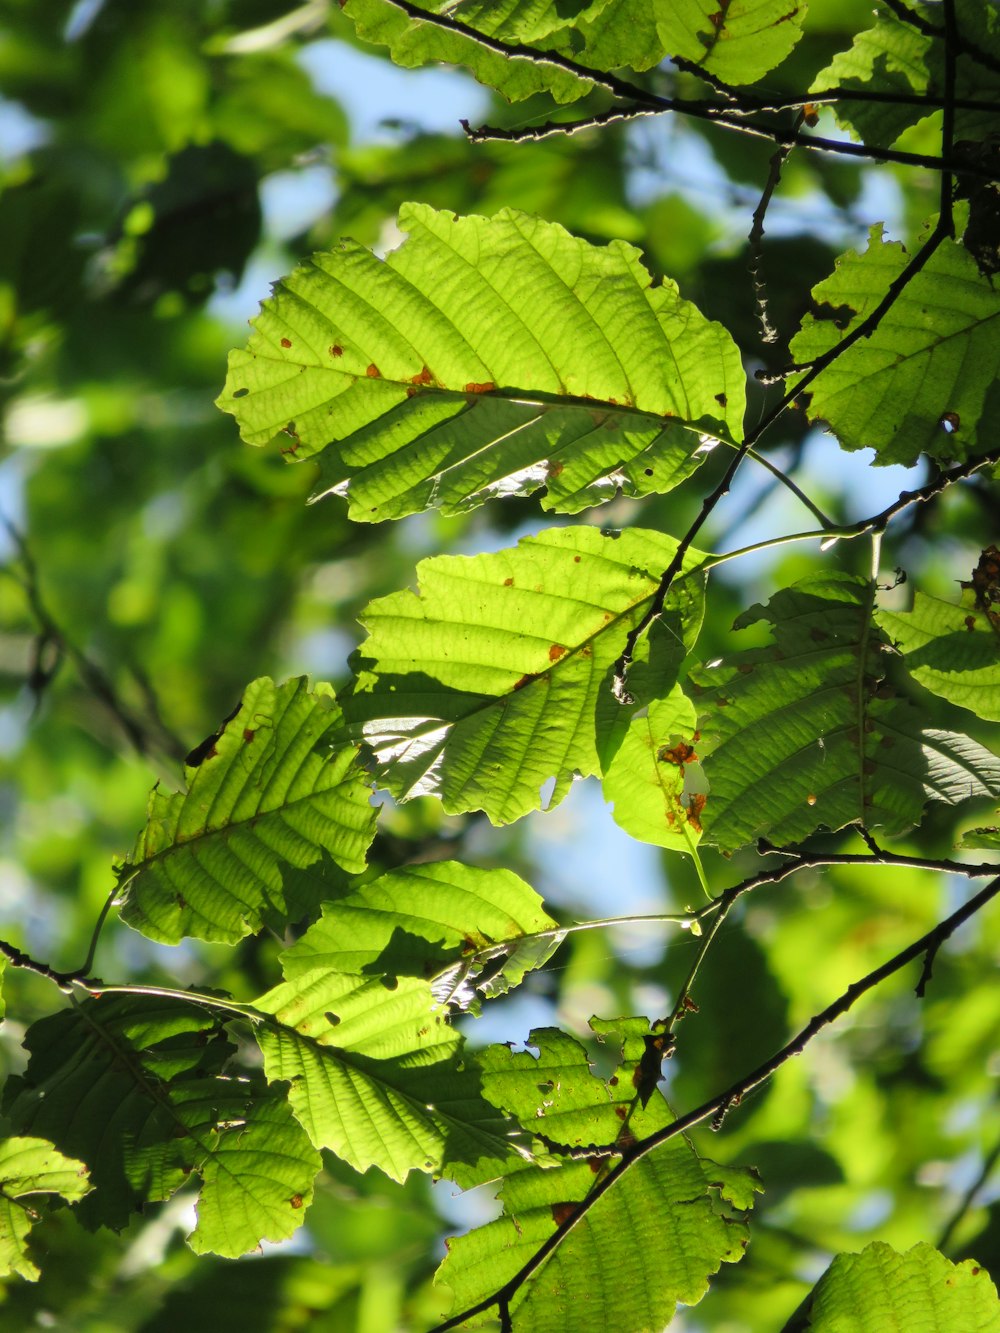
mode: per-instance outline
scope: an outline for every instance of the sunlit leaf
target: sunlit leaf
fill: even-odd
[[[955,803],[1000,792],[1000,760],[967,736],[922,728],[919,711],[905,701],[895,699],[882,683],[887,642],[872,621],[874,585],[856,576],[816,575],[774,595],[766,607],[754,606],[737,620],[736,629],[764,620],[772,626],[774,645],[745,651],[691,674],[699,690],[700,749],[710,789],[702,820],[708,833],[722,848],[734,848],[763,836],[778,844],[795,843],[819,828],[836,829],[856,821],[897,834],[917,823],[928,800]]]
[[[527,59],[510,59],[477,43],[475,39],[415,20],[386,0],[346,0],[342,12],[353,22],[359,36],[367,42],[387,47],[395,64],[408,67],[440,62],[466,66],[480,82],[498,89],[509,101],[518,101],[544,89],[560,102],[571,102],[585,95],[592,86],[588,81],[557,68]],[[526,5],[522,0],[503,0],[497,4],[474,0],[427,0],[418,7],[430,13],[444,13],[482,32],[509,41],[551,45],[566,24],[559,14],[560,6],[551,0]],[[582,0],[585,12],[599,12],[608,0]]]
[[[680,1135],[634,1165],[574,1228],[532,1281],[518,1291],[511,1303],[514,1329],[571,1327],[584,1330],[663,1328],[678,1302],[697,1304],[721,1263],[740,1259],[748,1237],[744,1221],[724,1214],[707,1182],[706,1172],[687,1140]],[[531,1033],[528,1051],[516,1053],[505,1047],[490,1047],[482,1055],[487,1096],[510,1108],[556,1152],[560,1144],[579,1150],[598,1139],[615,1143],[620,1133],[641,1138],[671,1121],[665,1101],[656,1093],[645,1108],[636,1103],[637,1063],[623,1059],[608,1082],[593,1074],[581,1045],[565,1034],[547,1029]],[[457,1310],[485,1297],[511,1277],[618,1158],[612,1156],[524,1169],[506,1176],[502,1192],[504,1216],[452,1241],[437,1280],[452,1289]]]
[[[0,1140],[0,1277],[15,1274],[30,1281],[37,1280],[40,1271],[28,1255],[27,1238],[38,1215],[33,1205],[34,1195],[56,1195],[70,1203],[83,1198],[91,1188],[84,1164],[62,1154],[43,1138],[22,1137]]]
[[[945,87],[945,44],[942,36],[935,38],[882,6],[877,9],[875,25],[856,34],[849,50],[837,54],[829,65],[817,75],[810,91],[818,93],[833,87],[860,92],[876,87],[880,93],[943,99]],[[959,51],[955,63],[955,95],[960,101],[954,112],[954,136],[957,141],[985,139],[1000,127],[1000,115],[987,104],[996,99],[997,73],[966,52]],[[889,148],[903,131],[930,115],[941,118],[940,108],[886,101],[866,101],[862,98],[833,104],[838,122],[867,144]],[[976,0],[955,0],[956,18],[962,35],[995,62],[1000,56],[1000,25],[995,6]],[[987,105],[979,108],[960,105],[964,100],[978,100]],[[936,14],[930,21],[940,29],[941,19]]]
[[[574,511],[623,492],[636,495],[671,489],[698,466],[705,438],[738,439],[744,407],[744,377],[736,347],[722,327],[711,323],[667,281],[654,285],[636,250],[622,242],[596,247],[552,224],[506,208],[493,218],[465,217],[404,204],[398,223],[410,238],[383,261],[351,241],[314,258],[287,277],[256,318],[248,350],[233,352],[220,405],[236,417],[245,441],[262,445],[284,429],[296,459],[319,455],[323,490],[348,496],[353,519],[377,522],[435,506],[447,514],[467,509],[495,495],[528,494],[545,485],[549,508]]]
[[[3,1109],[15,1127],[40,1133],[87,1164],[95,1189],[78,1209],[83,1220],[120,1229],[143,1202],[167,1199],[197,1171],[203,1180],[193,1247],[235,1257],[254,1249],[263,1239],[284,1240],[301,1224],[321,1162],[280,1096],[221,1072],[233,1051],[204,1010],[176,999],[117,995],[86,1001],[71,1012],[59,1012],[32,1025],[24,1043],[32,1054],[24,1077],[8,1081]]]
[[[879,1333],[892,1328],[904,1329],[909,1333],[947,1333],[960,1329],[965,1333],[996,1333],[1000,1328],[1000,1305],[996,1289],[986,1270],[971,1259],[955,1265],[930,1245],[922,1242],[903,1254],[883,1242],[873,1242],[858,1254],[839,1254],[819,1281],[811,1297],[804,1321],[794,1326],[810,1333],[835,1333],[848,1328],[857,1333]]]
[[[555,922],[542,910],[540,897],[519,877],[506,869],[481,869],[456,862],[436,862],[399,868],[361,886],[351,894],[325,906],[322,917],[281,957],[285,976],[291,980],[313,969],[367,976],[410,976],[432,981],[434,994],[442,1001],[465,1006],[474,1001],[477,990],[491,998],[520,983],[528,969],[540,966],[561,941]],[[542,931],[550,933],[539,940],[533,936]]]
[[[635,838],[677,851],[693,853],[701,836],[700,813],[706,789],[698,765],[695,707],[677,685],[666,698],[630,711],[620,708],[617,725],[602,736],[603,793],[612,802],[615,821]]]
[[[752,84],[779,64],[791,51],[801,36],[807,5],[786,0],[699,0],[672,0],[657,7],[657,27],[660,40],[670,54],[685,57],[726,82],[738,85]]]
[[[460,1064],[460,1036],[446,1023],[446,1013],[427,982],[408,976],[368,978],[336,973],[321,967],[299,973],[255,1002],[255,1008],[274,1017],[256,1028],[268,1079],[290,1082],[289,1102],[315,1146],[329,1148],[359,1172],[375,1165],[395,1180],[403,1180],[412,1169],[446,1174],[464,1184],[492,1178],[514,1159],[509,1122],[482,1098],[478,1073]]]
[[[981,274],[965,247],[945,239],[908,284],[874,331],[851,346],[808,387],[808,418],[827,423],[846,449],[874,448],[877,464],[913,464],[923,452],[938,460],[964,459],[992,445],[1000,428],[1000,311],[991,280]],[[842,254],[832,275],[813,289],[813,307],[790,346],[796,363],[809,363],[836,345],[875,309],[910,259],[900,244],[884,240],[881,224],[873,228],[867,251]]]
[[[968,604],[957,605],[917,591],[913,607],[909,612],[881,610],[877,613],[878,623],[903,654],[907,669],[924,687],[985,719],[1000,721],[1000,629],[994,626],[985,612],[974,610],[970,598]]]
[[[325,851],[345,871],[360,872],[375,828],[370,786],[351,744],[330,748],[330,737],[342,728],[342,718],[329,689],[311,692],[304,677],[277,686],[265,677],[248,686],[238,711],[190,758],[197,761],[186,769],[187,790],[177,793],[152,791],[147,824],[130,858],[117,871],[125,891],[122,918],[153,939],[175,943],[187,934],[234,943],[269,920],[283,924],[286,918],[282,884],[282,866],[305,867],[317,862]]]
[[[379,763],[385,785],[398,797],[437,792],[449,811],[484,810],[495,823],[512,821],[531,810],[562,801],[574,776],[600,772],[594,720],[602,690],[611,694],[610,668],[622,650],[629,629],[645,611],[677,546],[671,537],[636,529],[606,535],[590,527],[545,530],[510,550],[468,558],[434,558],[418,564],[419,592],[400,592],[370,604],[362,618],[371,635],[361,647],[357,688],[344,705],[347,718],[362,730]],[[701,624],[703,575],[693,573],[676,581],[669,604],[682,613],[681,636],[690,646]],[[689,571],[705,557],[690,549],[684,565]],[[555,784],[546,803],[541,789],[552,778]]]

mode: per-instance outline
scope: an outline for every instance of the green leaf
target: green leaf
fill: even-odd
[[[45,1018],[30,1028],[24,1043],[32,1055],[23,1078],[9,1080],[3,1108],[16,1128],[37,1131],[87,1164],[95,1190],[77,1210],[83,1222],[120,1229],[142,1203],[167,1199],[196,1171],[203,1183],[192,1247],[234,1257],[254,1249],[262,1240],[285,1240],[301,1223],[321,1161],[280,1096],[221,1073],[234,1050],[215,1030],[215,1020],[193,1004],[159,997],[112,995]]]
[[[834,88],[943,98],[945,83],[945,41],[928,35],[882,7],[873,27],[856,34],[850,49],[835,56],[832,62],[818,74],[810,90],[815,93]],[[834,103],[834,113],[839,123],[868,145],[890,147],[904,131],[929,116],[940,122],[941,109],[861,100]],[[960,33],[989,57],[1000,58],[1000,28],[995,7],[977,0],[956,0],[956,16]],[[996,101],[997,75],[967,53],[958,53],[955,71],[955,98]],[[1000,127],[1000,117],[993,111],[957,106],[954,115],[954,136],[957,141],[985,140]],[[941,21],[933,10],[926,11],[937,27]]]
[[[810,1299],[807,1322],[800,1326],[812,1333],[839,1333],[850,1328],[851,1333],[881,1333],[888,1329],[904,1329],[909,1333],[1000,1333],[1000,1300],[986,1270],[970,1259],[955,1265],[930,1245],[922,1242],[903,1254],[883,1242],[873,1242],[858,1254],[839,1254],[819,1281]]]
[[[365,977],[334,973],[323,967],[299,973],[258,1000],[254,1008],[274,1017],[256,1028],[268,1079],[290,1082],[289,1102],[315,1146],[328,1148],[361,1173],[373,1165],[400,1182],[413,1169],[447,1174],[462,1183],[477,1183],[506,1169],[515,1154],[508,1121],[482,1099],[477,1071],[463,1067],[459,1059],[460,1036],[447,1024],[445,1012],[426,981],[411,977]]]
[[[657,7],[657,28],[660,41],[670,54],[685,57],[729,84],[742,85],[754,83],[784,60],[800,39],[807,6],[803,3],[789,5],[788,0],[672,0]]]
[[[416,977],[431,981],[433,993],[441,1002],[469,1007],[478,992],[491,998],[519,984],[529,969],[541,966],[561,941],[556,922],[542,910],[540,897],[518,876],[505,869],[481,869],[451,861],[415,865],[387,873],[323,908],[323,917],[281,956],[284,973],[290,981],[314,969],[367,976]],[[552,932],[539,940],[538,932]]]
[[[357,761],[356,748],[349,744],[331,748],[331,738],[342,730],[342,718],[328,686],[311,691],[302,676],[278,686],[265,677],[250,684],[236,713],[192,757],[198,762],[186,769],[187,790],[177,793],[152,792],[146,825],[129,860],[117,870],[125,892],[122,919],[154,940],[175,944],[186,935],[235,943],[267,922],[282,927],[287,919],[281,868],[312,866],[326,851],[343,870],[360,873],[375,829],[370,783]]]
[[[827,422],[845,449],[874,448],[876,465],[913,464],[923,452],[940,461],[968,458],[991,445],[1000,429],[1000,312],[992,284],[962,245],[945,239],[908,284],[872,334],[851,346],[809,386],[809,420]],[[813,289],[813,313],[807,316],[791,344],[792,355],[798,363],[809,363],[836,345],[878,306],[892,281],[902,272],[909,260],[901,244],[883,241],[881,224],[874,227],[865,253],[850,251],[838,259],[835,272]]]
[[[188,1240],[195,1253],[210,1252],[234,1259],[257,1248],[262,1240],[278,1242],[289,1238],[301,1225],[313,1197],[313,1182],[323,1163],[282,1095],[254,1098],[241,1117],[219,1134],[214,1150],[200,1167],[203,1183],[197,1207],[198,1223]]]
[[[418,566],[419,592],[403,591],[371,603],[361,617],[371,636],[361,645],[356,691],[344,702],[345,714],[371,745],[387,788],[400,799],[434,791],[450,813],[482,808],[494,823],[509,822],[543,805],[542,787],[555,778],[549,806],[562,801],[574,776],[600,772],[594,718],[629,630],[647,609],[678,544],[663,534],[635,529],[605,535],[588,526],[547,530],[508,550],[469,558],[447,557],[424,560]],[[688,576],[676,580],[667,606],[681,613],[681,636],[688,647],[701,624],[703,575],[693,571],[704,555],[689,549],[684,562]]]
[[[694,747],[697,740],[695,707],[676,684],[667,697],[631,711],[621,708],[609,731],[602,736],[603,793],[612,802],[615,821],[636,839],[693,855],[701,836],[700,813],[706,789]]]
[[[20,1137],[0,1140],[0,1276],[18,1275],[30,1281],[36,1281],[41,1272],[28,1256],[27,1237],[38,1215],[28,1198],[39,1195],[56,1195],[70,1203],[82,1199],[91,1188],[84,1164],[57,1151],[51,1143],[42,1138]]]
[[[377,521],[436,507],[448,514],[468,509],[494,495],[529,494],[545,484],[547,507],[573,512],[623,492],[634,495],[668,490],[695,470],[712,439],[737,440],[746,399],[739,354],[729,335],[682,298],[670,280],[654,285],[635,248],[618,241],[599,248],[569,234],[561,227],[506,208],[492,218],[462,217],[411,203],[402,207],[398,223],[410,238],[383,261],[351,241],[300,266],[263,305],[246,351],[233,351],[220,407],[236,416],[244,441],[263,445],[283,428],[294,442],[286,452],[300,459],[319,454],[323,491],[347,495],[354,520]]]
[[[918,822],[928,799],[954,804],[1000,792],[1000,760],[968,737],[936,730],[921,730],[919,711],[881,686],[887,641],[872,622],[874,587],[868,580],[833,573],[808,578],[744,613],[734,625],[739,629],[763,620],[772,626],[774,645],[746,651],[690,674],[700,692],[700,747],[710,791],[702,820],[708,834],[721,848],[732,849],[764,836],[779,844],[795,843],[820,828],[836,829],[856,821],[897,834]]]
[[[702,1164],[685,1137],[679,1136],[634,1164],[579,1222],[539,1272],[513,1297],[511,1308],[514,1329],[567,1328],[586,1330],[663,1328],[679,1300],[690,1306],[700,1300],[721,1263],[740,1259],[748,1238],[745,1222],[722,1211],[706,1178],[715,1169]],[[546,1146],[584,1151],[588,1145],[614,1143],[622,1132],[640,1139],[671,1121],[666,1103],[656,1094],[644,1109],[637,1101],[638,1064],[625,1058],[607,1082],[592,1073],[583,1047],[565,1034],[549,1028],[531,1033],[528,1051],[516,1053],[501,1045],[480,1053],[487,1096],[508,1108],[542,1137]],[[489,1295],[510,1278],[592,1188],[599,1172],[615,1164],[616,1157],[592,1157],[588,1160],[527,1168],[507,1176],[503,1186],[504,1216],[452,1241],[436,1280],[451,1288],[458,1309]],[[642,1045],[635,1032],[626,1045]]]
[[[387,0],[347,0],[342,12],[353,22],[359,37],[370,43],[387,47],[394,63],[409,68],[437,62],[466,66],[480,82],[497,89],[510,101],[519,101],[541,91],[549,92],[559,102],[571,102],[585,95],[593,85],[585,79],[535,60],[510,58],[487,49],[472,38],[426,23],[417,22]],[[496,4],[478,0],[433,0],[418,7],[430,13],[444,13],[475,29],[505,41],[559,45],[557,33],[568,25],[559,16],[560,6],[552,0],[526,4],[523,0],[503,0]],[[584,0],[585,12],[599,12],[607,0]]]
[[[981,718],[1000,722],[1000,634],[984,613],[973,611],[970,598],[968,605],[956,605],[917,591],[911,612],[879,610],[876,620],[903,654],[907,670],[927,689],[953,703],[973,711]]]
[[[963,835],[958,846],[964,849],[1000,850],[1000,827],[993,826],[989,827],[980,827],[967,830]]]

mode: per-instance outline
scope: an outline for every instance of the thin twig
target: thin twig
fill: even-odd
[[[182,761],[187,748],[160,723],[160,737],[155,740],[146,726],[121,699],[113,683],[104,670],[70,639],[51,613],[42,596],[37,566],[26,538],[8,519],[2,518],[1,522],[16,546],[23,571],[20,576],[10,569],[6,571],[21,587],[39,632],[37,658],[44,647],[53,647],[58,654],[57,663],[63,654],[73,662],[81,682],[87,690],[102,702],[117,721],[133,749],[144,759],[158,752],[175,761]],[[52,675],[51,669],[41,672],[32,684],[36,694],[47,685]]]
[[[763,262],[762,245],[766,212],[781,178],[782,166],[792,150],[789,146],[778,146],[770,159],[767,179],[759,201],[752,215],[752,226],[748,236],[750,255],[748,265],[752,282],[762,340],[765,344],[775,344],[779,339],[779,334],[769,320],[766,282],[763,273]],[[803,117],[801,111],[796,118],[795,129],[801,125]]]
[[[996,180],[996,173],[987,167],[962,159],[946,161],[937,156],[826,138],[786,129],[778,125],[753,123],[744,117],[757,111],[738,112],[713,102],[693,101],[650,94],[637,104],[616,107],[593,116],[571,122],[549,122],[536,127],[503,128],[487,125],[471,128],[466,120],[462,122],[469,140],[474,143],[495,141],[512,142],[538,142],[554,135],[567,135],[605,124],[672,112],[708,122],[789,148],[798,145],[812,150],[878,162],[913,166],[932,171],[946,170],[991,181]],[[807,104],[799,98],[799,105]]]
[[[445,1333],[495,1306],[508,1309],[510,1300],[528,1279],[536,1273],[571,1232],[628,1170],[659,1146],[711,1118],[717,1125],[723,1116],[794,1057],[802,1053],[818,1033],[848,1012],[864,995],[929,950],[937,948],[1000,892],[1000,877],[996,878],[930,931],[847,988],[835,1001],[813,1017],[797,1035],[767,1060],[724,1091],[623,1152],[621,1161],[603,1178],[509,1280],[489,1296],[435,1326],[431,1333]]]
[[[943,1252],[947,1249],[958,1226],[971,1206],[976,1196],[986,1183],[994,1168],[1000,1160],[1000,1141],[999,1139],[985,1159],[977,1176],[964,1193],[958,1205],[944,1227],[935,1247]]]
[[[951,158],[954,148],[956,64],[960,38],[957,23],[955,0],[944,0],[944,103],[942,117],[941,156],[946,161]],[[945,168],[941,173],[940,188],[940,223],[949,237],[954,237],[953,208],[954,182],[953,172]]]

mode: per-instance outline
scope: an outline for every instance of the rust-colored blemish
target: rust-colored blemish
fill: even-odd
[[[657,759],[662,762],[669,763],[682,768],[688,762],[697,761],[697,756],[693,746],[681,741],[672,747],[662,746],[657,753]]]
[[[243,731],[243,738],[246,743],[250,743],[254,740],[256,733],[255,729],[245,728]]]
[[[417,385],[426,385],[433,382],[433,377],[428,367],[424,365],[419,373],[411,377],[411,383]]]
[[[295,1194],[289,1199],[290,1204],[293,1209],[301,1209],[304,1201],[301,1194]]]
[[[702,832],[702,827],[700,817],[705,806],[707,798],[705,794],[701,793],[694,793],[690,798],[687,809],[688,811],[688,822],[693,829],[697,832]]]
[[[514,581],[513,577],[506,577],[503,582],[503,586],[510,587],[514,585]]]
[[[568,651],[566,647],[560,644],[555,643],[550,646],[548,651],[548,655],[550,662],[556,662]]]
[[[577,1205],[571,1202],[560,1202],[551,1205],[551,1214],[557,1225],[560,1225],[574,1215],[576,1211]]]
[[[281,337],[280,344],[282,348],[288,349],[292,347],[291,340],[286,337]]]
[[[366,376],[370,378],[380,378],[380,372],[377,366],[373,363],[370,363],[366,369]]]
[[[328,351],[330,356],[334,358],[339,358],[343,356],[343,347],[337,343],[329,347]]]
[[[483,394],[495,390],[496,385],[493,381],[481,382],[483,383],[469,382],[464,387],[464,392],[470,394]]]

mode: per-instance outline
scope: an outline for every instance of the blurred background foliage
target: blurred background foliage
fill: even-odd
[[[487,215],[508,204],[540,214],[596,242],[622,236],[739,340],[749,370],[779,368],[814,284],[879,220],[905,242],[933,208],[938,182],[917,171],[793,153],[769,215],[763,257],[778,344],[761,342],[744,239],[767,172],[768,146],[697,122],[662,119],[530,145],[469,145],[457,118],[521,125],[549,114],[541,101],[509,108],[459,72],[398,70],[357,42],[335,3],[270,0],[175,0],[165,7],[120,0],[5,0],[0,21],[0,621],[0,911],[5,938],[60,967],[79,966],[112,883],[111,859],[131,847],[152,781],[177,782],[184,754],[218,725],[253,676],[306,673],[343,683],[366,601],[412,582],[421,555],[497,547],[554,522],[532,499],[494,503],[465,519],[422,515],[379,529],[350,524],[338,499],[306,507],[314,470],[239,444],[232,422],[214,409],[227,355],[269,284],[303,255],[348,234],[383,251],[399,242],[393,215],[404,198]],[[723,1135],[701,1134],[713,1156],[759,1165],[765,1183],[747,1260],[723,1271],[706,1300],[674,1326],[727,1331],[780,1327],[835,1251],[882,1238],[899,1247],[943,1238],[949,1255],[1000,1264],[1000,1201],[995,1183],[962,1204],[995,1149],[1000,1000],[993,970],[1000,929],[995,908],[944,949],[922,1005],[907,975],[888,985],[727,1121]],[[490,1215],[489,1189],[460,1201],[451,1186],[357,1177],[333,1161],[296,1242],[235,1264],[195,1258],[182,1243],[191,1215],[184,1197],[148,1212],[122,1236],[87,1232],[62,1208],[33,1233],[43,1280],[0,1292],[0,1328],[145,1333],[182,1326],[244,1333],[425,1327],[438,1307],[428,1285],[447,1234]],[[962,888],[925,872],[826,870],[750,897],[717,941],[667,1071],[669,1097],[683,1111],[749,1069],[848,984],[933,924]],[[683,907],[700,893],[687,866],[625,839],[587,783],[554,813],[506,830],[444,815],[432,800],[385,811],[374,868],[444,853],[518,868],[566,919]],[[557,1021],[582,1035],[590,1014],[663,1014],[688,968],[694,942],[645,928],[574,934],[545,971],[469,1027],[470,1040],[525,1040],[531,1026]],[[996,535],[996,484],[980,480],[909,513],[882,555],[924,590],[948,597]],[[111,920],[95,964],[104,977],[223,986],[242,997],[275,980],[278,942],[265,935],[232,951],[199,944],[164,950]],[[790,412],[766,447],[834,517],[872,513],[924,472],[869,468],[870,454],[848,456]],[[813,567],[813,550],[793,545],[722,567],[714,582],[701,655],[719,652],[737,612]],[[764,471],[747,469],[714,521],[713,548],[730,549],[814,524]],[[804,40],[767,86],[800,90],[869,17],[868,0],[812,0]],[[684,531],[707,484],[701,473],[669,496],[605,504],[582,521]],[[23,1027],[61,1001],[39,977],[7,974],[2,1072],[21,1068]],[[947,855],[957,832],[939,811],[920,836],[923,854]],[[715,888],[753,872],[753,854],[708,864]],[[826,557],[837,567],[867,572],[868,547],[842,543]],[[699,85],[666,68],[650,77],[686,92]],[[929,715],[946,719],[947,705],[923,696]]]

